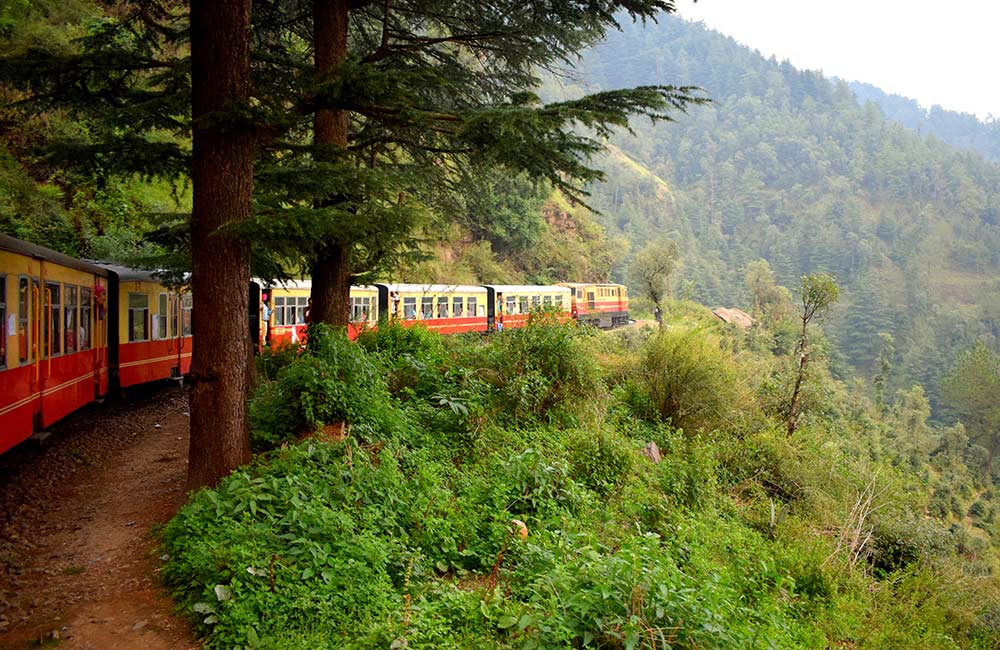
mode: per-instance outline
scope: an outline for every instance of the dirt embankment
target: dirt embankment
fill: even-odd
[[[18,448],[0,458],[0,648],[23,649],[41,644],[62,649],[182,649],[199,647],[186,622],[173,613],[171,602],[156,578],[160,563],[152,530],[169,520],[183,502],[189,427],[187,392],[179,387],[147,388],[121,402],[90,406],[59,424],[43,449]]]

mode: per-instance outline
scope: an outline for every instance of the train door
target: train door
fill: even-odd
[[[26,374],[28,382],[28,395],[35,396],[39,394],[41,385],[39,349],[41,315],[40,310],[40,282],[38,277],[21,274],[18,278],[18,312],[17,331],[18,361],[20,366],[30,368]],[[40,409],[37,403],[32,410],[32,418],[36,419]]]

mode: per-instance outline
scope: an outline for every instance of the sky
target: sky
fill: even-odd
[[[686,19],[702,21],[709,27],[778,60],[787,59],[799,69],[821,70],[825,76],[870,83],[889,93],[911,97],[927,109],[936,103],[950,110],[977,114],[982,120],[991,114],[1000,120],[1000,1],[992,0],[748,0],[676,0],[677,13]]]

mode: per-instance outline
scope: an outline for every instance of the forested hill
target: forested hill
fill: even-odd
[[[977,151],[992,161],[1000,161],[1000,121],[981,122],[975,115],[947,110],[938,105],[932,106],[929,110],[919,105],[916,100],[895,94],[890,94],[875,86],[861,82],[850,82],[849,85],[860,103],[875,102],[887,117],[906,127],[928,135],[932,135],[953,146]]]
[[[601,211],[610,233],[623,232],[633,243],[632,252],[648,240],[666,235],[680,242],[684,265],[676,288],[709,305],[748,305],[743,271],[750,260],[767,258],[782,284],[795,287],[802,273],[830,271],[846,290],[828,330],[836,338],[845,361],[868,372],[881,347],[882,331],[896,338],[891,387],[900,388],[919,380],[936,397],[940,375],[950,367],[957,352],[979,337],[996,347],[1000,320],[1000,167],[976,154],[952,148],[936,138],[925,137],[886,118],[875,104],[859,105],[847,84],[764,57],[703,25],[667,17],[655,25],[630,26],[584,56],[577,82],[589,90],[657,83],[700,85],[714,101],[669,124],[634,123],[635,135],[617,137],[607,162],[608,182],[593,187],[592,204]],[[563,82],[564,92],[581,90]]]

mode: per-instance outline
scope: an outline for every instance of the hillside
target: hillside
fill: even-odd
[[[1000,125],[995,120],[981,121],[971,114],[947,110],[936,104],[928,110],[913,99],[886,92],[875,86],[861,82],[850,82],[849,86],[861,104],[872,102],[877,104],[886,117],[910,129],[926,135],[933,135],[953,147],[975,151],[992,161],[1000,161]]]
[[[652,238],[667,235],[679,242],[685,264],[676,284],[692,297],[711,305],[748,305],[743,269],[753,259],[767,259],[783,285],[794,287],[800,274],[824,270],[833,274],[847,291],[828,328],[846,364],[870,376],[883,332],[894,336],[896,353],[890,385],[895,389],[923,382],[935,406],[940,406],[938,382],[959,351],[979,338],[996,347],[1000,330],[1000,307],[994,297],[1000,282],[1000,170],[996,164],[894,123],[873,104],[859,106],[849,86],[763,56],[703,26],[667,16],[654,26],[629,26],[583,56],[575,86],[563,84],[562,93],[654,83],[691,83],[702,87],[714,102],[666,124],[633,123],[634,134],[614,138],[612,154],[601,164],[608,170],[607,182],[592,186],[592,200],[609,232],[626,236],[635,250]],[[617,271],[617,278],[627,279],[627,258]]]

